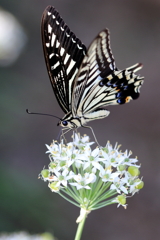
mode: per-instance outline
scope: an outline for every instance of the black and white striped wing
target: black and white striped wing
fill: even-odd
[[[56,97],[59,104],[64,112],[67,113],[71,110],[71,104],[74,81],[86,52],[86,47],[82,43],[69,28],[65,23],[55,8],[49,5],[45,10],[42,17],[42,23],[41,27],[42,35],[42,40],[45,58],[48,71],[51,83]]]
[[[73,101],[72,109],[73,115],[83,115],[87,122],[88,121],[105,117],[109,114],[109,111],[102,109],[102,108],[112,104],[120,104],[124,103],[129,102],[130,99],[136,99],[139,95],[139,89],[143,82],[142,80],[143,78],[136,75],[133,73],[142,68],[142,64],[136,64],[133,66],[122,71],[117,69],[115,65],[114,58],[112,54],[110,46],[109,32],[106,28],[105,30],[99,33],[90,46],[86,55],[82,63],[82,65],[75,82],[74,89]]]
[[[88,51],[82,63],[82,65],[75,82],[74,89],[74,93],[73,100],[74,104],[72,107],[72,111],[76,116],[76,113],[77,109],[78,109],[84,113],[89,111],[91,110],[87,107],[89,103],[91,109],[93,109],[94,103],[95,103],[96,108],[100,106],[101,104],[101,98],[102,100],[103,96],[101,93],[101,87],[99,87],[99,84],[102,79],[109,75],[114,71],[117,70],[114,59],[111,49],[110,44],[110,38],[108,29],[105,29],[97,35],[97,36],[93,41],[90,46],[89,45]],[[96,91],[97,97],[94,96]],[[90,103],[92,100],[92,104]]]

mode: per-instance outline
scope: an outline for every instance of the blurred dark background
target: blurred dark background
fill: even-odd
[[[141,89],[141,95],[139,99],[122,106],[112,106],[108,108],[111,112],[108,118],[91,123],[99,142],[103,146],[109,139],[113,145],[116,141],[122,145],[122,150],[128,149],[133,151],[133,156],[137,156],[142,165],[140,174],[144,176],[145,188],[128,201],[129,207],[125,210],[114,205],[93,212],[88,216],[82,239],[102,240],[106,239],[115,240],[126,240],[131,239],[142,240],[159,239],[160,233],[160,140],[159,82],[160,44],[160,0],[123,0],[119,1],[113,0],[49,0],[30,0],[24,1],[16,0],[12,1],[0,0],[0,6],[6,11],[10,12],[19,22],[24,32],[21,37],[24,45],[19,58],[15,61],[2,63],[0,67],[0,80],[1,132],[0,187],[0,232],[6,232],[25,230],[31,233],[38,233],[46,231],[54,232],[59,240],[67,240],[74,239],[77,226],[75,222],[80,210],[64,200],[57,194],[51,192],[45,183],[37,178],[44,165],[48,166],[49,160],[46,154],[45,143],[50,144],[52,139],[56,139],[59,132],[56,119],[25,114],[26,107],[31,111],[54,114],[62,118],[63,114],[54,96],[47,73],[42,50],[40,31],[41,14],[47,5],[52,5],[56,7],[65,21],[87,47],[99,31],[106,27],[110,29],[112,49],[118,68],[123,69],[141,61],[145,67],[140,71],[141,76],[145,76],[145,82]],[[92,136],[91,131],[86,131],[88,135]],[[7,47],[13,42],[11,38]],[[84,133],[84,129],[80,129],[80,133]]]

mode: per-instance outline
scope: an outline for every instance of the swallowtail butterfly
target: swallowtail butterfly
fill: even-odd
[[[88,122],[97,119],[101,119],[107,117],[110,112],[103,107],[110,105],[123,104],[128,102],[132,99],[137,99],[139,95],[140,89],[144,78],[136,75],[134,73],[142,68],[142,64],[138,63],[130,67],[123,70],[118,69],[115,64],[110,45],[110,38],[108,28],[101,31],[93,41],[87,51],[85,46],[75,35],[64,22],[55,8],[49,5],[45,10],[42,17],[42,24],[41,28],[42,32],[42,40],[45,59],[51,83],[57,100],[65,115],[58,124],[64,127],[74,129],[84,125]]]

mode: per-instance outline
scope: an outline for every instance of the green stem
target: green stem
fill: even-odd
[[[75,239],[73,240],[80,240],[81,238],[82,232],[84,227],[85,219],[86,221],[87,212],[81,222],[79,222],[79,223],[75,237]]]
[[[58,194],[66,200],[76,206],[79,207],[79,204],[76,203],[65,196],[61,193],[59,192]]]
[[[95,210],[109,205],[114,204],[116,203],[112,201],[116,198],[112,198],[114,199],[111,199],[102,203],[95,205],[92,207],[92,210]]]

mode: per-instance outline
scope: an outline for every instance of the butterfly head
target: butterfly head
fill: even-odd
[[[76,117],[73,117],[72,113],[70,112],[69,112],[58,122],[58,126],[64,127],[66,128],[73,129],[77,128],[81,126],[81,123],[80,118]]]
[[[75,123],[70,120],[66,121],[68,120],[64,120],[62,119],[63,120],[59,121],[57,125],[63,127],[71,129],[74,129],[78,127]]]

